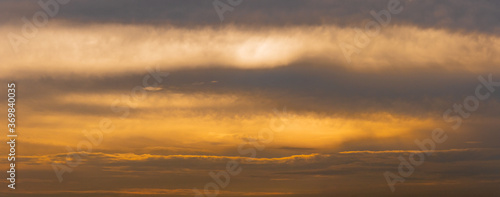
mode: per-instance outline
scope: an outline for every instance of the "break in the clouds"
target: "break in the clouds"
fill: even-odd
[[[179,188],[188,188],[193,184],[198,185],[210,180],[204,172],[223,166],[230,160],[240,161],[245,170],[253,172],[240,175],[232,183],[232,188],[241,188],[221,192],[221,196],[315,196],[348,195],[361,184],[367,184],[366,191],[357,193],[362,195],[383,196],[384,192],[378,188],[383,187],[385,183],[379,181],[378,171],[391,169],[400,154],[407,156],[411,151],[362,151],[358,152],[343,152],[335,154],[318,154],[294,155],[287,157],[265,158],[248,161],[244,158],[197,155],[174,155],[170,156],[132,153],[120,154],[92,153],[81,167],[88,173],[75,173],[65,185],[65,190],[53,190],[53,184],[45,180],[44,167],[52,161],[64,160],[65,155],[48,155],[21,158],[25,165],[30,166],[30,177],[23,183],[39,190],[36,195],[56,196],[75,195],[109,196],[110,195],[133,196],[135,192],[139,194],[155,196],[192,196],[192,191]],[[465,189],[458,189],[473,186],[481,189],[480,193],[485,194],[496,192],[495,186],[498,182],[498,171],[499,157],[498,150],[492,149],[453,149],[437,151],[411,180],[401,190],[400,194],[405,195],[413,194],[424,195],[431,191],[447,188],[455,188],[448,193],[460,196],[466,196],[473,193]],[[102,184],[112,179],[119,187],[113,190]],[[472,170],[468,169],[472,161],[482,164],[482,168]],[[147,184],[150,189],[142,189],[136,185],[138,181]],[[427,187],[425,191],[413,191],[413,187]],[[35,194],[28,192],[20,192],[20,196],[34,196]],[[477,182],[464,181],[463,177],[474,178]],[[88,184],[77,184],[76,180],[86,180]],[[297,189],[306,185],[308,190]],[[277,185],[271,189],[267,185]],[[267,188],[256,191],[256,188]],[[357,181],[354,186],[351,181]],[[106,176],[106,180],[99,180]]]

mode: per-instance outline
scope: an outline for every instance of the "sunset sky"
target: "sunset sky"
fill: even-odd
[[[48,12],[35,0],[1,0],[0,5],[0,103],[2,140],[7,141],[7,82],[16,82],[17,154],[17,178],[15,191],[8,188],[4,172],[0,196],[103,197],[161,196],[174,197],[195,196],[198,189],[204,196],[301,197],[362,196],[497,196],[500,191],[500,0],[449,0],[443,1],[395,0],[242,0],[241,4],[233,5],[225,0],[61,0],[48,8],[54,13]],[[416,153],[425,153],[425,158],[403,182],[397,182],[392,192],[384,174],[390,172],[400,176],[398,166]],[[206,184],[217,183],[209,173],[226,172],[226,165],[236,161],[242,172],[230,176],[227,186],[205,193]],[[435,151],[428,155],[415,141],[432,140],[436,127],[443,130],[447,140],[435,144]],[[0,148],[4,155],[0,161],[1,169],[8,170],[8,145],[4,143]],[[53,166],[63,166],[72,170],[58,178]],[[213,2],[232,8],[220,17]],[[80,155],[77,165],[68,155]],[[389,13],[390,20],[384,15],[377,19],[373,14]],[[45,13],[46,18],[36,17],[37,13]],[[41,0],[42,4],[56,0]],[[490,95],[481,100],[478,95]],[[371,24],[378,28],[366,29]]]

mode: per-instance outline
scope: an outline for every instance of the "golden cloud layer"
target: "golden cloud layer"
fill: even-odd
[[[298,60],[309,59],[358,68],[437,66],[453,69],[484,70],[500,64],[499,49],[500,39],[496,36],[477,33],[456,33],[438,29],[425,29],[409,26],[395,26],[382,28],[378,36],[370,37],[368,44],[361,46],[355,39],[357,35],[354,28],[342,28],[335,26],[310,26],[278,27],[263,29],[256,29],[233,26],[217,28],[202,27],[194,29],[188,29],[171,26],[159,27],[144,25],[132,25],[102,24],[78,26],[53,21],[49,26],[39,29],[38,33],[25,44],[19,45],[19,51],[15,53],[8,39],[1,39],[0,56],[4,69],[0,77],[13,76],[21,77],[25,75],[78,73],[98,75],[103,74],[144,71],[147,66],[159,65],[165,69],[171,69],[193,67],[207,67],[215,65],[248,69],[253,68],[265,68],[286,65]],[[351,55],[352,64],[348,64],[340,45],[341,43],[358,47],[359,52]],[[14,33],[21,35],[21,26],[1,26],[0,34]]]

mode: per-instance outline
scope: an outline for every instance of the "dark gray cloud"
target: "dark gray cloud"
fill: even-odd
[[[477,73],[460,70],[448,70],[433,67],[397,69],[391,68],[363,71],[349,69],[333,65],[326,65],[319,63],[303,62],[286,66],[267,69],[206,68],[173,70],[163,83],[163,90],[148,93],[152,95],[167,95],[172,93],[236,95],[242,99],[250,99],[256,101],[260,101],[258,106],[238,105],[224,106],[220,108],[200,108],[198,112],[207,112],[215,110],[222,112],[242,113],[237,110],[246,109],[252,112],[285,106],[297,112],[312,112],[325,115],[357,116],[361,113],[366,113],[383,111],[398,114],[421,117],[440,117],[445,110],[450,108],[456,103],[462,104],[465,97],[473,95],[476,87],[481,83],[477,80],[480,75],[486,77],[491,73]],[[61,78],[54,78],[24,79],[17,82],[26,90],[19,93],[20,98],[28,98],[36,110],[51,109],[60,109],[68,112],[89,113],[112,113],[111,110],[89,104],[73,104],[60,108],[58,103],[49,102],[41,104],[44,100],[49,101],[53,98],[62,95],[74,93],[89,93],[96,94],[119,93],[129,95],[132,89],[137,86],[142,86],[142,79],[145,74],[99,77],[80,77],[75,75]],[[485,116],[494,117],[498,116],[499,101],[498,91],[491,94],[491,98],[480,103],[481,114]],[[500,81],[500,74],[493,72],[493,80]],[[146,110],[163,110],[155,108]]]
[[[262,26],[316,25],[331,24],[342,26],[363,27],[364,22],[373,19],[370,14],[370,10],[379,11],[387,8],[388,0],[365,1],[357,0],[337,0],[333,1],[321,0],[308,1],[296,0],[278,0],[274,1],[258,0],[247,0],[235,8],[233,12],[226,12],[224,23],[220,22],[211,0],[200,1],[194,0],[114,0],[104,1],[74,0],[60,8],[61,12],[55,18],[81,23],[110,23],[171,25],[184,26],[233,24],[237,25]],[[406,1],[401,1],[404,8],[403,12],[392,17],[393,24],[406,24],[429,28],[441,28],[462,31],[478,31],[498,34],[500,26],[499,16],[500,2],[492,0],[482,0],[474,1],[470,0],[424,1]],[[31,17],[39,8],[34,1],[25,0],[21,1],[11,0],[0,1],[0,21],[21,23],[20,18],[24,16]]]
[[[416,117],[441,121],[442,112],[475,92],[479,75],[486,76],[491,73],[479,73],[459,68],[452,70],[439,65],[411,65],[361,70],[326,64],[311,60],[302,60],[280,67],[260,69],[243,69],[219,67],[170,70],[161,90],[149,93],[158,98],[173,93],[192,95],[236,95],[239,99],[232,105],[168,109],[157,107],[133,109],[132,118],[169,110],[175,110],[226,117],[270,113],[273,108],[287,107],[293,113],[332,117],[365,118],[365,114],[385,112],[397,117]],[[16,196],[139,196],[124,191],[131,188],[162,189],[192,189],[212,181],[208,175],[208,171],[224,169],[228,155],[236,155],[235,147],[220,147],[222,143],[204,141],[189,143],[174,148],[175,139],[161,140],[155,136],[143,137],[140,134],[106,139],[112,148],[103,147],[95,149],[74,172],[66,176],[64,183],[58,183],[48,160],[40,162],[33,157],[20,159],[19,185]],[[411,150],[417,147],[407,138],[429,138],[432,128],[410,128],[411,136],[399,136],[383,138],[367,137],[347,139],[332,149],[306,147],[300,144],[268,146],[258,157],[284,157],[292,155],[320,153],[309,160],[293,159],[286,161],[245,163],[244,173],[232,179],[231,186],[227,191],[289,191],[299,193],[273,196],[386,196],[391,194],[382,175],[385,170],[397,171],[398,155],[408,156],[408,153],[394,152],[341,154],[337,151],[356,151]],[[361,27],[371,18],[370,10],[380,11],[386,7],[387,0],[364,1],[358,0],[316,0],[312,1],[288,0],[248,0],[227,14],[224,23],[220,22],[210,0],[112,0],[104,1],[75,0],[61,7],[56,20],[66,21],[70,25],[81,25],[110,23],[164,25],[187,27],[236,25],[251,28],[265,28],[271,26],[318,25],[331,25]],[[462,148],[458,151],[437,151],[404,184],[398,185],[396,196],[484,196],[499,193],[500,164],[499,137],[500,93],[498,89],[463,125],[459,131],[447,133],[450,140],[437,148],[443,150]],[[23,125],[24,117],[36,118],[56,114],[68,115],[68,119],[89,115],[100,117],[117,116],[109,107],[111,103],[90,102],[86,103],[62,103],[57,99],[69,95],[79,95],[84,102],[87,95],[128,95],[134,87],[141,86],[144,73],[87,76],[74,73],[64,76],[46,76],[17,79],[19,124],[26,129],[51,129],[43,136],[50,138],[63,132],[59,127],[64,125],[65,119],[31,123],[29,128]],[[491,0],[468,1],[464,0],[426,1],[402,1],[406,9],[401,13],[393,16],[391,25],[403,25],[492,34],[499,34],[500,2]],[[34,0],[2,0],[0,4],[0,22],[22,25],[21,17],[30,17],[40,9]],[[217,159],[190,157],[161,157],[133,160],[115,156],[128,151],[132,154],[186,154],[223,156]],[[20,143],[21,147],[32,147],[41,156],[65,149],[62,145],[34,142],[34,135],[22,137],[29,142]],[[190,147],[194,145],[210,148],[218,146],[223,150],[215,153]],[[500,69],[490,71],[496,81],[500,81]],[[60,154],[54,157],[62,161],[66,155]],[[233,194],[222,194],[219,196],[240,196]],[[187,195],[168,194],[168,196],[193,196]],[[6,100],[6,94],[1,94],[0,99]],[[4,104],[0,110],[7,111]],[[0,193],[6,193],[5,186]],[[4,85],[0,91],[6,92]]]

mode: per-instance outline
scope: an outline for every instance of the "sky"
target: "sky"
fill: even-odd
[[[189,196],[315,197],[336,196],[494,196],[500,194],[500,66],[500,0],[447,0],[443,1],[389,0],[272,0],[106,0],[1,0],[0,5],[0,84],[16,83],[17,150],[16,163],[16,190],[8,189],[7,172],[0,190],[1,196],[27,197],[36,196],[66,197],[71,196],[113,197],[156,196],[180,197]],[[7,115],[7,85],[0,85],[1,111]],[[8,143],[0,146],[4,158],[0,160],[1,168],[8,170]],[[0,123],[7,126],[8,120],[2,117]]]

